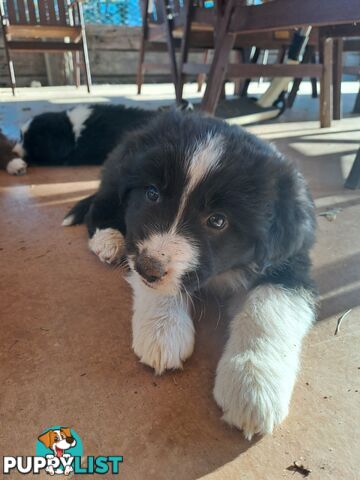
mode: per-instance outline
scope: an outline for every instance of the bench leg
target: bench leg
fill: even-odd
[[[333,47],[333,43],[332,39],[323,37],[320,41],[320,47],[323,69],[320,84],[320,124],[321,128],[325,128],[330,127],[333,116],[332,109],[333,108],[332,101],[332,67]]]
[[[219,38],[215,50],[213,61],[208,76],[207,85],[201,105],[201,109],[211,114],[214,114],[218,104],[223,89],[226,73],[230,51],[232,50],[235,40],[235,35],[226,34],[225,38]]]
[[[335,38],[334,41],[334,47],[333,70],[333,116],[334,120],[340,120],[342,115],[341,100],[341,90],[342,72],[343,68],[342,64],[343,42],[343,38]]]
[[[14,97],[16,93],[16,80],[15,75],[13,62],[10,55],[10,53],[5,40],[4,45],[5,51],[8,68],[10,78],[12,93]]]
[[[75,82],[76,88],[79,88],[80,86],[81,81],[80,66],[80,54],[77,50],[73,55],[74,75]]]
[[[141,93],[142,85],[144,81],[144,69],[143,65],[145,56],[145,43],[147,38],[148,32],[148,14],[149,0],[144,0],[141,2],[142,14],[142,29],[140,49],[136,80],[137,88],[137,94],[140,95]]]
[[[144,81],[144,68],[143,66],[145,54],[145,42],[144,38],[142,38],[141,43],[139,54],[139,60],[138,64],[136,80],[137,88],[137,95],[141,94],[142,85]]]

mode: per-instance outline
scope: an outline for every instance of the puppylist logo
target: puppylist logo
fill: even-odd
[[[83,447],[82,442],[78,434],[71,428],[59,426],[55,426],[46,430],[38,437],[36,445],[36,456],[3,456],[3,474],[10,474],[14,472],[18,472],[22,474],[39,474],[42,470],[52,476],[56,475],[85,474],[118,474],[120,465],[123,461],[123,456],[93,456],[83,457]]]

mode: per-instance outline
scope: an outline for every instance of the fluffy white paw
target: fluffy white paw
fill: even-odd
[[[20,158],[14,158],[7,164],[6,169],[9,175],[16,175],[18,176],[26,174],[27,169],[27,165],[25,161]]]
[[[110,228],[105,229],[97,229],[93,236],[89,241],[89,247],[91,251],[97,255],[102,262],[107,263],[113,263],[123,255],[124,251],[124,238],[122,234],[117,230]]]
[[[260,365],[261,361],[253,361],[248,358],[244,361],[241,355],[235,355],[229,358],[224,357],[220,360],[217,370],[214,391],[214,398],[224,412],[223,419],[232,426],[236,427],[243,431],[245,438],[249,440],[256,434],[264,434],[271,433],[274,427],[280,423],[287,415],[292,386],[287,388],[281,378],[278,378],[276,374],[264,365]]]
[[[183,360],[184,362],[193,353],[195,336],[194,329],[191,319],[184,313],[181,319],[175,316],[167,318],[152,319],[143,323],[140,328],[134,328],[133,335],[133,347],[134,351],[139,358],[141,362],[153,368],[156,374],[160,374],[169,369],[181,369]]]

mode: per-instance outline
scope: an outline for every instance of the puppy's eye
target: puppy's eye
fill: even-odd
[[[227,220],[225,215],[219,213],[215,213],[210,216],[207,220],[207,226],[213,229],[221,230],[224,229],[227,224]]]
[[[155,203],[159,201],[160,197],[160,195],[159,190],[154,186],[152,185],[147,187],[145,193],[146,199],[150,201]]]

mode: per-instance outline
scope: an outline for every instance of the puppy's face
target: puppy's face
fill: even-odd
[[[258,144],[247,134],[242,133],[214,120],[183,121],[176,117],[174,124],[167,125],[167,130],[161,131],[161,125],[143,138],[139,137],[133,150],[125,154],[129,158],[126,176],[127,187],[125,221],[129,265],[147,286],[165,294],[173,294],[182,290],[190,292],[200,288],[212,277],[235,268],[244,268],[254,261],[265,218],[268,214],[267,203],[269,199],[267,182],[263,181],[264,173],[259,169],[257,178],[255,174],[258,162],[266,162],[267,156],[276,154],[271,147],[264,148],[262,142]]]

